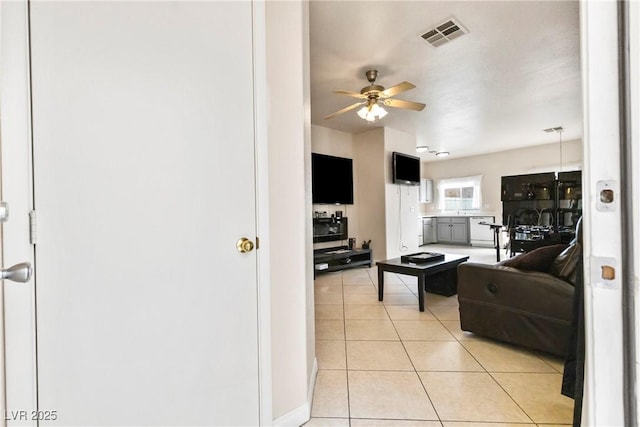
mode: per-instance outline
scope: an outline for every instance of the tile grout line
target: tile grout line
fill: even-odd
[[[509,397],[515,404],[531,421],[533,423],[537,425],[537,423],[533,420],[532,416],[528,413],[502,385],[492,374],[491,372],[487,372],[487,373],[491,378]]]
[[[535,423],[532,418],[515,400],[493,376],[479,360],[475,357],[453,333],[451,333],[437,316],[433,315],[440,323],[443,328],[447,329],[455,339],[460,345],[479,365],[484,371],[507,395],[515,404],[531,421],[531,422]],[[459,305],[458,308],[459,311]]]
[[[406,355],[420,384],[425,393],[430,404],[433,409],[436,416],[441,425],[442,425],[441,417],[432,400],[416,368],[414,363],[409,354],[406,348],[405,344],[400,335],[393,320],[391,322],[394,330],[398,336],[399,340]],[[391,319],[391,317],[388,311],[386,306],[384,306],[388,316]],[[408,372],[407,370],[403,372]]]
[[[429,307],[426,303],[426,297],[425,299],[425,306],[443,328],[449,332],[454,338],[464,349],[479,365],[484,371],[507,395],[516,405],[531,421],[531,422],[535,423],[532,418],[515,400],[511,394],[507,392],[504,388],[497,380],[485,367],[480,361],[476,359],[474,355],[463,345],[453,333],[450,332],[442,322],[442,320],[431,311]],[[432,405],[440,422],[442,420],[431,400],[431,399],[421,378],[417,371],[413,362],[409,356],[403,341],[401,338],[401,342],[418,377],[428,398]],[[392,322],[395,330],[395,323]],[[454,372],[460,372],[458,371],[451,371]],[[459,311],[459,305],[458,308]]]
[[[358,342],[369,342],[373,341],[384,342],[395,342],[400,341],[406,356],[408,357],[414,372],[416,373],[427,396],[438,418],[438,422],[442,425],[443,422],[438,413],[414,364],[406,349],[405,340],[401,339],[395,324],[389,312],[389,306],[382,304],[385,313],[391,322],[395,332],[398,336],[398,340],[347,340],[346,333],[346,302],[344,298],[345,294],[344,276],[343,274],[341,286],[343,299],[342,304],[343,314],[343,318],[338,320],[342,320],[343,324],[345,352],[345,370],[347,378],[347,388],[348,420],[350,427],[353,419],[350,410],[349,375],[349,371],[347,347],[347,341]],[[537,425],[530,415],[517,403],[513,397],[497,380],[493,374],[506,373],[515,373],[520,374],[524,373],[539,374],[558,375],[558,370],[548,362],[537,354],[534,354],[536,358],[541,360],[553,370],[553,372],[511,372],[507,371],[503,372],[489,372],[485,367],[469,350],[464,344],[467,340],[460,339],[444,325],[443,320],[439,318],[427,307],[436,320],[454,337],[453,340],[428,340],[425,342],[456,342],[463,347],[466,353],[481,367],[482,371],[468,371],[478,373],[487,373],[492,380],[504,391],[515,404],[527,417],[530,421],[526,422],[534,426]],[[410,370],[390,370],[369,369],[355,369],[352,371],[385,372],[413,372]],[[367,273],[372,284],[370,269],[366,269]],[[433,371],[436,372],[464,372],[462,371]],[[352,320],[377,320],[375,319],[349,319]],[[343,418],[341,417],[327,417],[330,418]],[[417,341],[426,341],[424,340],[414,340]],[[452,319],[454,322],[458,319]],[[370,418],[374,420],[379,418]]]
[[[500,387],[514,403],[529,419],[533,423],[537,425],[530,415],[528,414],[514,398],[497,380],[487,369],[470,351],[458,338],[454,336],[463,349],[479,364],[486,374],[488,374],[491,379]],[[445,324],[441,325],[446,328]]]
[[[341,280],[342,300],[343,322],[344,343],[345,357],[345,373],[346,381],[347,403],[347,412],[349,427],[351,427],[351,413],[350,396],[349,381],[348,350],[347,345],[346,318],[346,314],[344,286],[344,272],[341,272]]]

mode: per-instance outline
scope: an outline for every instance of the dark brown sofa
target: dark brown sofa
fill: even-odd
[[[488,265],[476,263],[463,263],[458,266],[458,293],[461,328],[479,335],[549,353],[560,356],[566,356],[568,348],[576,272],[583,252],[577,238],[568,245],[558,245],[543,247],[494,265]]]

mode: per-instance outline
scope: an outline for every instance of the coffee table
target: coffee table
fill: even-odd
[[[400,258],[381,261],[376,263],[378,268],[378,293],[379,301],[383,301],[384,291],[384,272],[391,272],[418,277],[418,289],[419,311],[424,312],[424,292],[427,291],[447,296],[453,295],[457,293],[457,266],[461,263],[467,261],[470,257],[451,254],[444,254],[444,260],[417,264],[402,262]]]

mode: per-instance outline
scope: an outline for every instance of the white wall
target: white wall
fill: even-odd
[[[269,248],[271,253],[272,341],[273,415],[274,419],[285,417],[292,413],[303,413],[309,410],[308,391],[311,370],[309,365],[315,353],[313,331],[313,325],[308,324],[309,318],[313,319],[313,303],[309,296],[313,288],[308,262],[310,252],[309,241],[308,176],[305,166],[308,161],[308,113],[308,68],[305,63],[305,20],[306,6],[301,2],[266,2],[267,34],[267,81],[269,92],[278,95],[269,97],[268,111],[270,230]]]
[[[426,204],[420,204],[420,213],[429,214],[439,213],[438,204],[437,184],[436,180],[441,179],[477,175],[482,175],[482,195],[483,201],[482,212],[496,216],[496,221],[500,222],[502,217],[501,188],[501,176],[516,175],[560,170],[560,152],[558,143],[553,143],[482,155],[444,160],[422,162],[422,178],[434,179],[434,202]],[[578,140],[562,142],[562,151],[563,165],[582,164],[582,141]]]
[[[374,261],[400,256],[400,253],[418,250],[417,231],[417,197],[418,187],[396,185],[392,183],[392,152],[397,151],[415,156],[415,136],[389,128],[376,128],[360,134],[354,135],[314,125],[312,129],[312,152],[352,158],[354,170],[354,204],[349,206],[314,205],[313,210],[327,211],[329,215],[340,209],[349,219],[349,237],[354,237],[359,247],[364,240],[371,240]],[[335,246],[341,242],[328,242],[320,244],[314,244],[315,248]],[[400,199],[402,199],[402,209],[400,209]]]
[[[384,163],[385,197],[386,250],[386,259],[395,258],[407,253],[414,253],[418,251],[418,240],[417,223],[418,209],[417,204],[419,186],[396,185],[392,181],[392,152],[398,152],[415,156],[416,137],[410,134],[384,127]]]
[[[307,260],[305,277],[306,301],[307,354],[307,403],[308,407],[305,407],[305,418],[310,415],[314,389],[318,366],[315,351],[315,306],[313,249],[313,234],[312,223],[307,219],[305,229],[305,259]],[[311,103],[310,80],[310,51],[309,28],[309,2],[304,1],[302,5],[303,25],[303,89],[304,123],[305,189],[305,213],[311,209],[312,199],[311,162]]]
[[[381,260],[386,259],[386,228],[385,217],[386,213],[385,204],[385,184],[384,167],[385,163],[384,140],[384,128],[378,128],[354,136],[354,143],[357,167],[355,178],[357,186],[357,193],[358,207],[360,214],[358,219],[359,223],[358,246],[364,240],[371,240],[372,255],[374,260]]]

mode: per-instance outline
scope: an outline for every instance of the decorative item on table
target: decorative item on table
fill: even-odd
[[[336,211],[335,214],[336,218],[342,218],[342,211]]]
[[[315,218],[327,218],[328,216],[326,211],[315,211],[314,214],[315,214]]]
[[[367,240],[369,241],[363,241],[362,244],[362,249],[370,249],[371,240]]]
[[[355,238],[349,238],[348,241],[348,246],[350,250],[353,250],[355,248],[355,244],[356,240]]]
[[[422,252],[401,256],[401,262],[418,264],[431,262],[440,261],[444,260],[444,254],[431,252]]]

